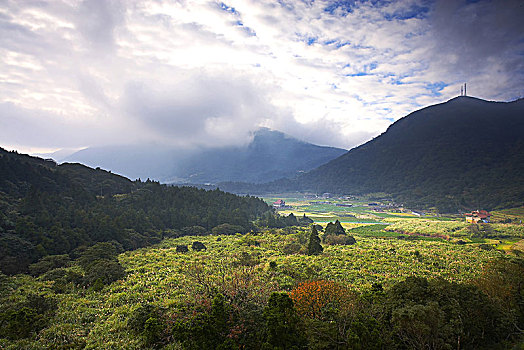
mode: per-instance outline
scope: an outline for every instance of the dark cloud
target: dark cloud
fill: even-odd
[[[512,90],[523,84],[524,64],[524,4],[519,0],[505,0],[501,1],[480,1],[476,2],[460,1],[438,1],[435,5],[430,20],[434,46],[431,57],[433,64],[465,80],[472,80],[484,73],[489,74],[491,69],[499,70],[492,72],[493,76],[502,74],[519,75],[521,79],[512,79],[515,85]]]
[[[250,132],[257,129],[259,124],[266,118],[270,118],[275,112],[271,108],[263,91],[248,80],[236,77],[229,77],[221,75],[209,76],[197,74],[173,84],[159,84],[139,82],[135,82],[128,85],[121,102],[123,110],[164,142],[192,145],[220,146],[246,143],[250,137]]]
[[[77,23],[78,29],[83,36],[92,47],[99,50],[113,50],[115,42],[115,31],[118,25],[124,21],[125,8],[121,2],[117,0],[84,0],[78,9]]]

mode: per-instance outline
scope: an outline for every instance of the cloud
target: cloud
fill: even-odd
[[[78,7],[78,11],[76,16],[76,27],[88,44],[90,49],[99,51],[114,50],[115,40],[115,32],[118,26],[121,25],[124,19],[124,8],[120,1],[114,0],[84,0]]]
[[[275,115],[275,111],[264,95],[264,91],[250,81],[239,77],[203,74],[195,74],[178,81],[163,85],[152,82],[135,82],[128,84],[121,101],[123,110],[148,131],[152,133],[153,139],[182,146],[214,146],[246,144],[250,137],[250,131],[255,130],[265,119]]]
[[[169,1],[151,0],[13,1],[0,8],[0,105],[1,141],[4,146],[74,148],[106,144],[152,142],[195,146],[240,144],[249,141],[250,132],[261,126],[269,126],[310,142],[351,148],[384,131],[390,123],[421,107],[458,96],[460,84],[467,81],[470,94],[486,99],[509,100],[523,96],[524,9],[517,0],[493,1],[431,1],[427,0],[373,1],[327,1],[215,0]]]

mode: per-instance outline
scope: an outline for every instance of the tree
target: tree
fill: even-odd
[[[117,260],[102,259],[98,259],[87,267],[85,270],[85,281],[86,285],[93,286],[96,284],[95,290],[100,290],[103,285],[110,284],[115,281],[121,279],[126,275],[125,270],[121,264]]]
[[[331,222],[327,224],[325,231],[325,235],[342,235],[346,234],[345,230],[342,226],[339,220],[337,219],[334,224]]]
[[[311,218],[307,217],[305,213],[304,212],[303,216],[298,219],[299,224],[305,226],[307,226],[314,223],[314,222]]]
[[[312,226],[311,232],[307,249],[307,254],[310,255],[317,255],[322,253],[323,252],[323,248],[320,242],[320,239],[318,235],[318,232],[315,226]]]
[[[299,331],[299,320],[293,305],[292,299],[285,293],[274,292],[269,298],[267,306],[264,311],[264,315],[266,322],[266,340],[262,349],[296,349],[300,348],[304,345],[305,340]]]

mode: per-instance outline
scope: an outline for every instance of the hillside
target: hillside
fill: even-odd
[[[8,274],[26,272],[29,265],[48,255],[70,254],[75,255],[81,250],[98,242],[113,242],[126,251],[158,242],[165,236],[178,236],[186,234],[209,234],[213,230],[221,232],[246,232],[254,228],[254,220],[273,215],[270,207],[258,198],[237,196],[217,190],[207,191],[189,187],[178,187],[161,185],[157,182],[133,181],[100,169],[94,169],[78,164],[57,164],[53,162],[0,149],[0,272]]]
[[[304,142],[277,131],[262,128],[255,132],[253,139],[250,143],[244,146],[189,149],[182,149],[156,145],[114,146],[91,148],[85,149],[66,157],[63,161],[72,162],[78,162],[95,167],[101,167],[126,176],[130,178],[149,178],[168,183],[188,183],[199,184],[210,183],[214,184],[225,181],[240,181],[256,183],[272,181],[281,178],[294,177],[303,172],[308,171],[345,153],[345,150],[331,147],[323,147]]]
[[[302,177],[299,182],[306,187],[319,186],[323,191],[344,192],[375,192],[382,191],[394,194],[399,200],[418,206],[435,206],[443,210],[454,210],[458,208],[486,208],[519,206],[524,200],[524,124],[524,100],[507,103],[490,102],[468,97],[458,97],[447,102],[414,112],[390,126],[384,134]]]
[[[458,97],[444,103],[428,107],[414,112],[392,124],[385,133],[366,143],[292,181],[283,180],[257,187],[241,184],[223,184],[222,189],[254,193],[268,191],[308,190],[319,193],[326,192],[352,194],[383,192],[392,194],[397,201],[416,207],[436,207],[441,211],[455,211],[459,209],[516,207],[524,203],[524,99],[508,103],[491,102],[469,97]]]

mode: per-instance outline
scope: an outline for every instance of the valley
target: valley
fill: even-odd
[[[52,301],[56,309],[40,327],[33,324],[24,325],[39,331],[25,336],[10,336],[0,339],[0,346],[4,349],[61,347],[65,348],[186,349],[214,347],[215,342],[232,347],[263,348],[267,343],[277,345],[282,342],[267,339],[268,325],[265,318],[273,295],[291,295],[297,312],[291,343],[303,342],[313,349],[339,347],[353,349],[356,343],[368,348],[402,348],[405,344],[398,338],[400,325],[415,327],[429,326],[424,319],[390,317],[407,307],[403,298],[413,299],[418,287],[425,290],[426,296],[418,296],[413,307],[428,307],[434,303],[446,323],[433,325],[438,329],[437,340],[451,343],[456,335],[442,327],[461,316],[463,322],[503,322],[482,341],[488,348],[495,343],[502,344],[495,332],[505,332],[504,325],[519,299],[517,285],[524,275],[524,266],[514,258],[523,254],[524,225],[504,223],[474,224],[491,228],[474,234],[461,216],[444,216],[403,210],[381,195],[344,197],[276,194],[263,199],[270,205],[280,199],[286,203],[278,211],[282,217],[307,215],[318,226],[322,238],[328,222],[340,221],[348,236],[354,237],[356,243],[345,245],[322,243],[323,253],[309,256],[307,249],[311,229],[305,226],[289,226],[281,228],[260,228],[245,234],[219,234],[167,238],[151,246],[121,253],[115,258],[125,271],[125,276],[103,285],[84,286],[66,276],[81,276],[83,272],[80,264],[73,262],[37,276],[22,275],[0,277],[3,296],[0,301],[8,312],[15,305],[38,308],[30,303],[36,292],[45,301]],[[434,341],[435,336],[413,327],[407,331],[410,337],[418,336],[419,346]],[[492,213],[500,222],[510,213],[515,221],[523,217],[521,208]],[[13,330],[25,324],[23,320],[8,319],[5,310],[1,320]],[[320,298],[312,304],[300,299],[301,292],[308,298]],[[481,324],[467,332],[484,332],[486,327]],[[481,344],[472,339],[470,343],[481,349]],[[351,325],[346,330],[340,326],[348,321]],[[196,248],[195,242],[202,242],[204,249]],[[474,318],[470,318],[471,308],[477,310]],[[480,297],[480,304],[467,304]],[[466,328],[458,328],[458,334],[465,334]],[[181,246],[192,247],[183,253]],[[452,306],[457,300],[465,305]],[[495,280],[492,271],[499,271]],[[373,336],[380,331],[383,337]]]

